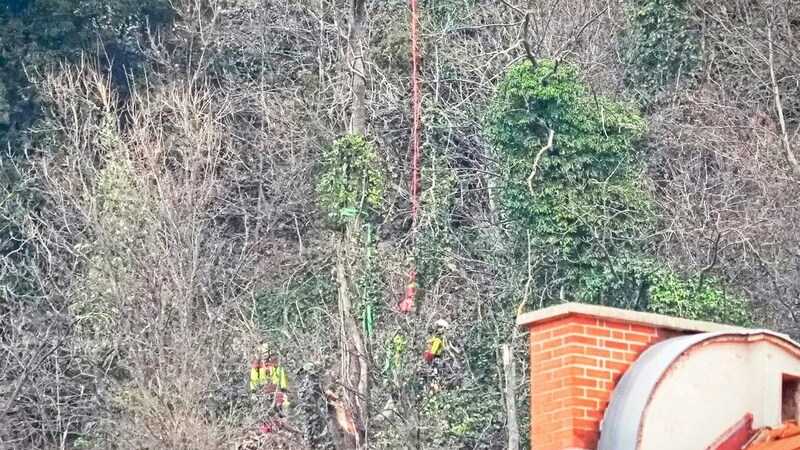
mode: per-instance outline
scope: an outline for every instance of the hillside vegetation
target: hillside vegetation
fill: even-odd
[[[412,218],[412,74],[409,3],[402,0],[8,0],[0,9],[0,447],[104,449],[503,449],[518,438],[528,448],[526,335],[514,326],[517,314],[569,300],[772,329],[800,338],[800,28],[800,0],[622,0],[614,3],[589,0],[419,0],[420,110],[419,216]],[[247,387],[250,368],[263,339],[289,376],[284,428],[263,434],[262,425],[276,413]],[[440,319],[448,323],[436,372],[422,357]],[[501,351],[511,345],[517,386],[507,386]],[[414,311],[399,311],[413,270]],[[507,402],[519,405],[519,436],[510,424]]]

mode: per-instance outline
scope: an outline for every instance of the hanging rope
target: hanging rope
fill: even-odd
[[[412,158],[411,196],[412,208],[411,212],[412,218],[411,242],[414,246],[416,242],[416,228],[419,209],[419,176],[420,142],[419,132],[421,115],[421,106],[419,80],[418,27],[418,0],[411,0],[411,44],[412,66],[412,123],[411,136]],[[409,312],[413,311],[416,289],[416,271],[412,268],[409,274],[404,298],[399,307],[402,312]]]
[[[413,158],[412,167],[412,184],[411,188],[412,204],[412,216],[415,226],[418,214],[419,206],[419,175],[420,141],[419,133],[421,113],[421,106],[419,81],[418,77],[419,73],[418,38],[418,0],[411,0],[411,12],[412,16],[411,25],[412,80],[412,127],[411,134]],[[416,241],[416,227],[414,226],[412,230],[412,242]]]

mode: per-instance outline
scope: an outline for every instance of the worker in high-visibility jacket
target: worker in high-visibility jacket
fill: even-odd
[[[428,340],[428,345],[424,354],[424,358],[426,362],[431,363],[441,356],[441,354],[444,348],[444,343],[443,334],[446,329],[449,328],[449,324],[444,320],[438,320],[435,325],[436,327],[436,333]]]
[[[269,405],[266,409],[266,413],[269,417],[262,427],[262,432],[266,434],[284,427],[283,418],[290,405],[285,392],[288,387],[288,377],[285,369],[276,362],[271,356],[271,352],[268,344],[262,340],[259,346],[258,354],[250,370],[250,388],[253,393],[253,398],[258,399],[257,392],[261,391],[267,395]]]
[[[425,352],[424,357],[425,361],[429,363],[433,362],[437,358],[441,356],[441,353],[444,346],[444,342],[442,338],[438,336],[433,336],[428,342],[428,346]]]
[[[289,403],[284,392],[288,387],[288,377],[285,368],[278,364],[276,360],[272,359],[269,347],[266,343],[262,343],[259,348],[260,352],[256,362],[251,365],[250,378],[250,388],[254,393],[262,388],[268,394],[272,395],[274,399],[273,405],[283,409],[288,409]]]
[[[439,372],[439,360],[445,347],[444,334],[445,330],[449,328],[449,324],[444,320],[438,320],[435,325],[435,333],[429,340],[424,355],[424,359],[428,364],[425,377],[426,383],[429,387],[434,392],[439,390],[438,378]]]
[[[250,379],[250,387],[251,391],[256,391],[260,387],[266,384],[268,380],[268,376],[266,363],[270,358],[270,350],[268,344],[263,341],[259,346],[259,351],[253,364],[251,364]]]

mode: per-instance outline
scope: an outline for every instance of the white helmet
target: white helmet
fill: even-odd
[[[446,321],[442,319],[435,321],[435,323],[436,327],[445,329],[449,328],[449,323]]]

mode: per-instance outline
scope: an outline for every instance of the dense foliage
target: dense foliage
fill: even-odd
[[[643,159],[639,144],[645,130],[645,122],[633,108],[592,95],[578,79],[576,67],[563,65],[556,68],[554,62],[546,61],[534,68],[527,62],[513,68],[498,89],[498,95],[490,116],[490,132],[503,160],[502,196],[507,213],[523,227],[531,230],[531,242],[541,266],[540,278],[560,281],[553,288],[565,291],[576,300],[612,303],[627,295],[608,288],[604,281],[620,260],[639,250],[652,225],[653,216],[644,180]],[[549,298],[558,298],[558,292],[548,292]]]
[[[727,294],[712,281],[683,279],[649,261],[646,248],[655,226],[655,213],[644,172],[644,153],[640,150],[647,123],[633,107],[590,93],[580,79],[577,67],[544,61],[534,66],[528,61],[513,68],[500,85],[489,116],[489,130],[502,162],[498,169],[503,175],[500,189],[506,214],[527,232],[528,257],[532,251],[536,259],[536,289],[544,304],[567,297],[579,301],[650,310],[698,319],[749,322],[744,303],[734,294]]]
[[[370,144],[359,135],[351,134],[336,140],[322,155],[320,177],[317,188],[319,205],[333,220],[342,222],[360,215],[367,215],[380,209],[383,192],[383,182],[375,153]]]

